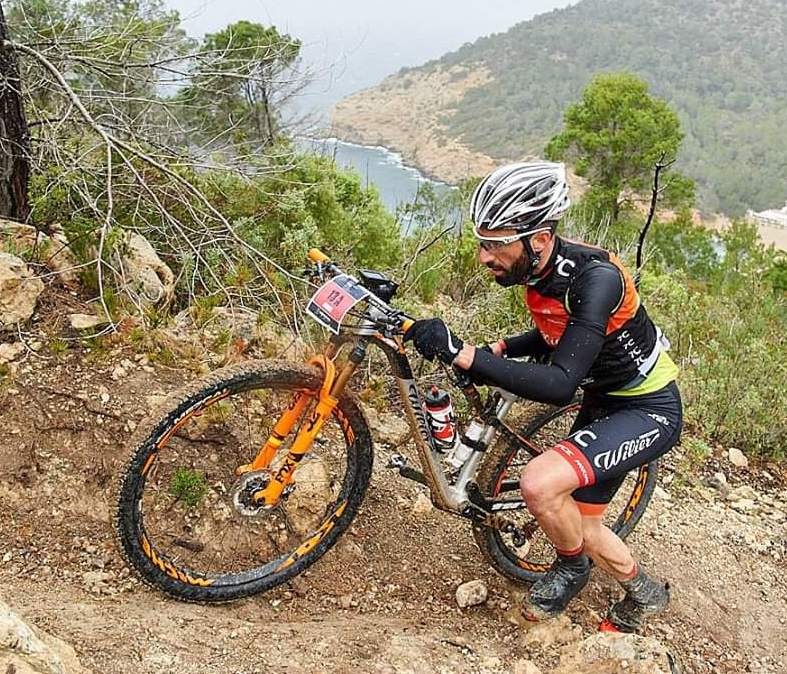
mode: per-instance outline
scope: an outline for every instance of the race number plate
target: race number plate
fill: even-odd
[[[347,274],[342,274],[332,279],[317,290],[307,305],[306,312],[319,323],[334,333],[338,334],[343,320],[351,308],[370,294],[368,290],[359,284],[357,280]]]

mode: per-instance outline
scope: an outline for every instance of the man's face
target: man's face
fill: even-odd
[[[530,267],[531,262],[527,253],[523,240],[520,239],[507,244],[500,242],[479,240],[479,261],[490,269],[497,283],[502,286],[508,287],[524,282],[530,274],[541,272],[546,261],[541,259],[534,269]],[[546,250],[551,239],[551,233],[541,232],[530,237],[530,244],[534,251],[540,258],[545,256],[541,254]],[[505,229],[491,231],[482,228],[480,232],[482,236],[490,238],[504,239],[518,234],[517,230]]]
[[[529,270],[529,265],[523,241],[519,240],[506,244],[480,240],[479,245],[479,261],[490,270],[499,285],[507,287],[520,283]],[[502,238],[518,235],[516,230],[506,229],[490,231],[482,228],[481,233],[484,237]]]

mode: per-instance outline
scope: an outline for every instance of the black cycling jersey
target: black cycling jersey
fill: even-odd
[[[601,249],[556,237],[554,249],[545,271],[526,286],[526,302],[537,329],[505,340],[508,357],[526,355],[549,360],[548,364],[519,362],[497,357],[478,348],[470,370],[473,374],[527,399],[557,404],[568,402],[580,384],[587,391],[604,393],[631,387],[643,379],[654,366],[659,354],[659,334],[640,302],[633,280],[616,256]]]

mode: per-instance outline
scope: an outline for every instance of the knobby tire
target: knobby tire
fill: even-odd
[[[167,532],[168,518],[183,528],[198,530],[207,518],[195,510],[222,507],[223,518],[227,514],[225,485],[212,485],[211,464],[202,454],[218,458],[213,462],[227,474],[230,466],[220,466],[227,458],[218,451],[210,454],[210,447],[225,448],[233,444],[226,436],[199,437],[199,428],[188,439],[183,435],[186,423],[215,419],[219,428],[245,427],[242,419],[222,418],[236,395],[260,408],[255,413],[262,420],[268,401],[277,395],[294,396],[300,390],[318,391],[323,380],[321,369],[277,361],[257,361],[219,370],[169,399],[165,411],[137,430],[131,442],[132,454],[119,479],[115,524],[117,540],[124,557],[145,583],[179,600],[195,602],[225,602],[264,592],[295,577],[325,554],[352,522],[365,495],[372,469],[372,443],[368,425],[356,400],[348,394],[341,397],[332,421],[336,421],[331,450],[316,443],[305,459],[314,454],[317,462],[323,450],[339,457],[341,471],[334,480],[318,463],[312,463],[325,473],[322,488],[327,502],[324,513],[306,513],[316,521],[291,548],[278,552],[279,540],[290,540],[292,513],[285,512],[298,498],[300,464],[294,475],[294,492],[276,513],[283,524],[265,530],[265,514],[255,516],[253,531],[266,531],[259,539],[260,547],[275,546],[265,540],[276,538],[276,558],[238,570],[216,568],[207,572],[191,566],[178,558],[199,559],[206,547],[193,532],[194,541],[179,542],[175,535],[162,533],[158,540],[146,529],[143,502],[149,498],[168,503],[147,515]],[[172,444],[193,440],[197,449],[174,468],[165,463],[180,450],[169,450]],[[171,495],[179,489],[188,497],[191,488],[200,499],[197,506],[190,507]],[[153,475],[159,462],[171,471],[171,479],[156,485]],[[251,527],[238,512],[231,512],[226,526]],[[236,535],[241,543],[249,541],[249,551],[258,543],[251,534],[244,531],[246,538]],[[206,467],[202,474],[186,461]],[[174,541],[164,552],[156,546]],[[220,522],[214,522],[213,530],[221,532]],[[215,557],[224,552],[219,544]]]

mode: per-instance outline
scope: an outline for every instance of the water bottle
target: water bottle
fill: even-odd
[[[436,449],[441,453],[447,453],[455,446],[457,439],[456,424],[450,394],[433,384],[425,397],[424,406],[429,418],[431,432]]]
[[[484,426],[474,419],[466,429],[464,436],[460,438],[448,459],[448,463],[455,469],[460,469],[464,464],[474,450],[484,430]]]

